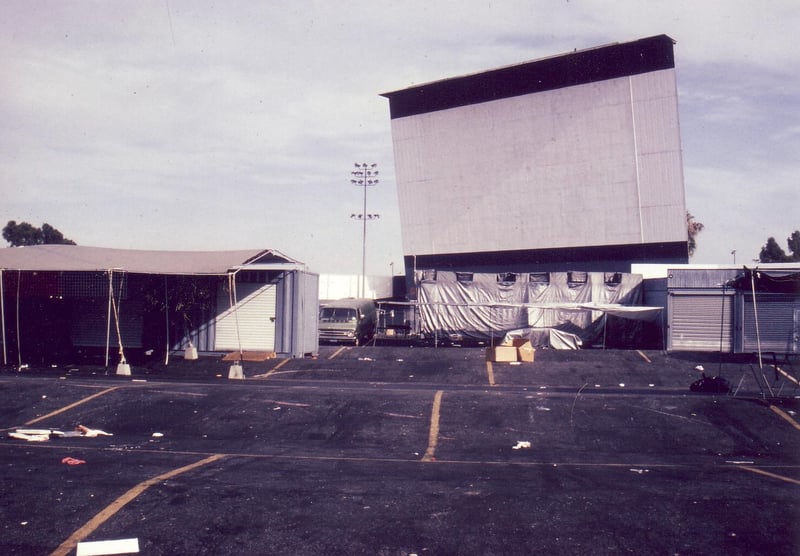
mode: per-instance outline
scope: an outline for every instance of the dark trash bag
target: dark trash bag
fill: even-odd
[[[704,376],[691,384],[690,389],[693,392],[718,393],[726,393],[730,392],[730,385],[727,379],[720,376],[708,377]]]

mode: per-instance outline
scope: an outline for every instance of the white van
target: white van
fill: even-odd
[[[348,298],[321,304],[319,316],[319,341],[324,342],[351,343],[357,346],[366,344],[374,337],[377,323],[377,313],[374,301],[370,299]]]

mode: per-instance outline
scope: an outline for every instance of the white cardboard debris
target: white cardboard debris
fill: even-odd
[[[113,436],[113,434],[97,429],[91,429],[82,425],[79,425],[75,428],[84,435],[83,436],[89,437],[106,436]]]
[[[125,539],[102,541],[78,542],[76,556],[101,556],[117,554],[124,554],[139,553],[139,545],[138,538]]]

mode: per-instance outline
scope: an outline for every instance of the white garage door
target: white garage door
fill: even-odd
[[[274,351],[275,341],[276,285],[259,283],[236,283],[236,290],[238,301],[235,310],[231,309],[228,292],[225,287],[221,287],[218,294],[217,306],[220,311],[216,320],[216,330],[215,351],[239,351],[241,342],[241,349],[247,351]]]
[[[732,317],[733,295],[721,295],[717,293],[713,295],[672,294],[669,299],[670,309],[669,349],[678,351],[682,350],[693,351],[714,351],[731,352],[733,348],[733,336]]]

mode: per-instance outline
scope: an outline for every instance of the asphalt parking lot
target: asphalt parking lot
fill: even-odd
[[[230,362],[214,358],[134,366],[130,377],[92,366],[2,371],[0,375],[2,480],[0,551],[4,554],[67,554],[136,546],[141,554],[584,554],[800,554],[800,390],[745,358],[720,361],[712,355],[625,351],[537,352],[535,363],[489,363],[480,348],[329,347],[315,359],[243,361],[245,380],[228,379]],[[729,380],[736,395],[690,393],[698,365]],[[8,436],[20,431],[54,431],[41,441]],[[772,395],[764,395],[760,377],[769,381]],[[80,424],[97,435],[74,434]]]

